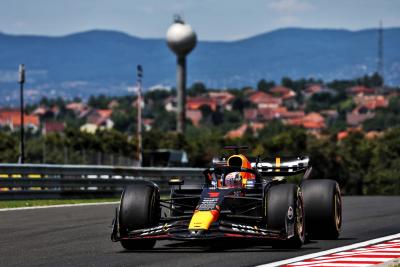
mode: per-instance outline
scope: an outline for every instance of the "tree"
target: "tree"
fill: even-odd
[[[103,109],[107,109],[108,107],[108,105],[111,101],[112,100],[111,97],[106,96],[102,94],[98,96],[90,96],[88,103],[88,105],[94,108]]]
[[[400,184],[399,180],[400,166],[400,128],[385,131],[385,134],[376,140],[373,141],[375,145],[373,148],[370,162],[371,166],[368,173],[365,177],[364,181],[365,185],[365,194],[400,194]]]
[[[281,85],[289,88],[293,88],[293,81],[288,77],[283,77],[281,80]]]
[[[275,82],[273,81],[266,81],[265,79],[261,79],[257,84],[257,89],[260,91],[267,92],[272,88],[275,86]]]
[[[202,95],[206,93],[207,93],[207,89],[205,85],[201,82],[195,82],[191,87],[188,92],[188,95],[191,96],[195,96]]]
[[[374,143],[370,142],[364,138],[363,134],[359,132],[353,132],[355,133],[350,133],[348,137],[343,140],[340,144],[338,151],[339,162],[341,166],[341,174],[344,179],[344,184],[346,188],[346,193],[352,194],[356,194],[360,195],[364,194],[364,178],[368,173],[370,169],[371,165],[372,152],[374,147]]]
[[[0,162],[5,163],[15,163],[18,161],[19,151],[18,152],[19,143],[18,139],[14,136],[8,133],[0,132]]]
[[[205,124],[209,124],[211,122],[212,118],[211,119],[212,115],[213,112],[209,105],[203,105],[199,108],[202,114],[202,122]]]
[[[400,97],[395,97],[390,100],[389,105],[387,108],[383,108],[378,110],[376,115],[372,118],[368,120],[367,120],[363,123],[363,127],[366,131],[377,130],[381,131],[387,129],[387,128],[400,127]]]

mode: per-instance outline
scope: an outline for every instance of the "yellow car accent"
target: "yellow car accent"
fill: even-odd
[[[276,169],[277,167],[276,172],[280,172],[280,169],[279,168],[281,164],[281,160],[278,156],[276,159]]]
[[[214,216],[212,212],[213,211],[195,211],[189,225],[189,230],[208,230],[215,217]]]

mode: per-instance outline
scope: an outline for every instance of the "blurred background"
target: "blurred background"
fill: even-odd
[[[194,1],[133,1],[1,0],[0,5],[0,163],[17,163],[20,158],[21,126],[23,120],[25,156],[24,163],[92,165],[208,167],[214,157],[226,155],[225,145],[249,145],[248,155],[264,157],[310,155],[313,164],[315,177],[336,179],[342,186],[346,194],[400,194],[400,52],[400,1],[360,0],[318,1],[314,0]],[[176,14],[197,33],[197,45],[187,58],[186,105],[186,131],[177,132],[176,58],[167,45],[165,36]],[[25,63],[26,75],[24,86],[24,115],[21,121],[18,67]],[[141,107],[141,133],[139,138],[138,107]],[[143,66],[143,78],[137,75],[137,65]],[[139,88],[142,95],[138,102]]]

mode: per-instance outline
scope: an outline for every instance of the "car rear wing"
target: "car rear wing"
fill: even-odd
[[[306,173],[305,177],[311,169],[309,157],[303,157],[289,158],[284,158],[278,157],[274,159],[272,158],[266,158],[256,162],[251,162],[251,167],[257,170],[260,174],[268,176],[288,176],[295,175],[301,173]]]

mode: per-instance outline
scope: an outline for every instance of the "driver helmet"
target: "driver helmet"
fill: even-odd
[[[242,178],[240,172],[232,172],[228,174],[227,174],[225,178],[225,186],[230,187],[240,187],[242,184]]]

